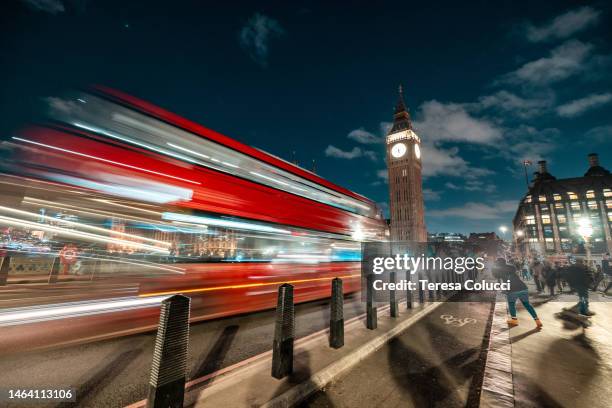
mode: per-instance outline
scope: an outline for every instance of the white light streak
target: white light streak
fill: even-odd
[[[162,214],[162,219],[166,220],[188,222],[216,226],[248,230],[275,233],[290,234],[291,231],[273,227],[245,222],[228,220],[219,219],[208,217],[187,215],[175,213],[166,212]]]
[[[139,167],[124,163],[114,161],[95,156],[58,147],[37,142],[34,141],[13,136],[12,139],[39,146],[76,155],[82,157],[84,157],[96,160],[129,168],[142,171],[149,173],[182,181],[198,185],[202,184],[199,182],[159,172]]]

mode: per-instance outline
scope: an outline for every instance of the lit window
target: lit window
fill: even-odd
[[[612,222],[612,212],[608,212],[608,221],[611,222]]]
[[[606,207],[608,208],[612,208],[612,200],[606,200]]]
[[[571,205],[571,209],[575,211],[580,211],[580,203],[578,202],[572,202]]]
[[[550,222],[550,216],[548,215],[542,215],[541,217],[543,225],[544,224],[550,224],[551,220]]]
[[[565,215],[563,214],[559,214],[558,216],[557,214],[557,219],[559,223],[566,223],[567,221],[567,219]]]
[[[525,222],[527,225],[531,225],[535,224],[535,217],[532,215],[525,217]]]
[[[553,194],[554,201],[560,201],[562,199],[560,194]]]
[[[569,192],[567,193],[570,200],[574,200],[578,199],[578,197],[575,193],[571,192]]]
[[[526,197],[524,201],[526,203],[531,203],[532,200],[531,195],[530,195],[526,196]]]
[[[612,190],[608,188],[604,189],[603,190],[603,196],[606,197],[612,197]]]
[[[587,205],[589,209],[595,209],[596,211],[597,207],[597,202],[595,201],[589,201],[588,200]]]
[[[555,208],[558,209],[564,209],[564,205],[561,203],[555,203]]]
[[[539,197],[539,201],[542,202],[546,202],[546,196],[544,195],[540,195]]]
[[[595,198],[595,194],[594,190],[588,190],[586,194],[586,198]]]

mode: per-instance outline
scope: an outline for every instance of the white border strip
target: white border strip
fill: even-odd
[[[514,407],[514,393],[512,367],[512,350],[509,338],[509,332],[507,322],[506,301],[505,296],[498,292],[496,297],[493,318],[488,346],[484,376],[480,399],[480,407],[503,408],[510,408]]]

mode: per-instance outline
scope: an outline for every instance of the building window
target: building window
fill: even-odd
[[[570,200],[577,200],[578,198],[578,197],[575,193],[571,192],[569,192],[567,193]]]
[[[586,198],[595,198],[595,194],[594,190],[588,190],[586,193]]]
[[[588,201],[587,204],[588,208],[592,210],[597,210],[597,202],[595,201]]]
[[[606,189],[603,189],[603,196],[606,197],[612,197],[612,190],[608,188],[604,188]]]
[[[612,222],[612,212],[608,212],[608,221],[611,222]]]
[[[558,209],[564,209],[564,205],[561,203],[555,203],[555,208]]]
[[[554,201],[560,201],[562,199],[560,194],[555,194],[557,193],[553,194],[553,197]]]
[[[402,169],[402,176],[405,177],[407,176],[407,169]]]
[[[540,195],[539,197],[539,201],[542,202],[546,202],[546,196],[544,195]]]
[[[532,199],[531,195],[530,195],[526,196],[526,197],[524,201],[526,203],[531,203]]]
[[[612,208],[612,200],[606,200],[606,202],[605,203],[607,208],[610,209]]]
[[[557,217],[558,223],[562,223],[562,224],[567,222],[567,219],[565,214],[558,214]]]
[[[546,214],[547,215],[542,215],[541,217],[543,225],[544,224],[550,224],[551,220],[550,219],[550,215]]]
[[[549,209],[548,205],[544,204],[540,205],[540,211],[545,213],[549,211]]]
[[[534,225],[535,223],[535,216],[531,215],[527,216],[525,216],[525,223],[528,225]]]
[[[572,202],[571,203],[571,209],[574,211],[580,211],[580,203],[576,201]]]

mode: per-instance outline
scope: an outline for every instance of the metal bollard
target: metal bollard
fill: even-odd
[[[279,287],[276,314],[276,320],[273,344],[272,375],[275,378],[280,379],[292,373],[293,369],[293,351],[295,332],[295,322],[293,286],[289,284],[284,284]]]
[[[343,307],[343,283],[341,279],[337,278],[332,280],[332,289],[330,319],[330,330],[329,345],[333,348],[341,348],[344,344],[344,330]]]
[[[190,298],[180,295],[175,295],[162,301],[159,325],[156,338],[148,391],[147,408],[183,408],[189,334]]]
[[[408,287],[406,297],[407,295],[407,309],[412,309],[412,289],[411,291]],[[412,276],[409,269],[406,272],[406,281],[411,282],[412,280]]]
[[[60,268],[60,258],[57,256],[54,260],[48,281],[49,285],[57,282],[57,278],[59,274]]]
[[[373,290],[374,274],[368,274],[366,280],[366,294],[367,298],[366,309],[367,316],[366,321],[366,327],[371,330],[377,329],[377,308],[374,304],[373,299]]]
[[[2,258],[1,257],[0,266],[0,286],[3,286],[7,284],[9,268],[10,264],[10,257],[11,256],[7,255]]]
[[[390,316],[395,318],[399,316],[398,302],[397,300],[396,291],[394,290],[390,290],[389,292],[390,306]],[[389,276],[390,282],[395,284],[396,282],[396,272],[392,271]]]
[[[424,290],[420,284],[420,282],[416,283],[419,285],[419,303],[423,304],[425,301],[425,297]],[[417,279],[417,281],[420,280],[421,275],[419,272],[419,279]]]
[[[433,302],[435,299],[435,289],[428,289],[428,294],[429,302]],[[436,282],[437,284],[437,280],[429,270],[427,274],[428,276],[428,281],[435,284]]]

